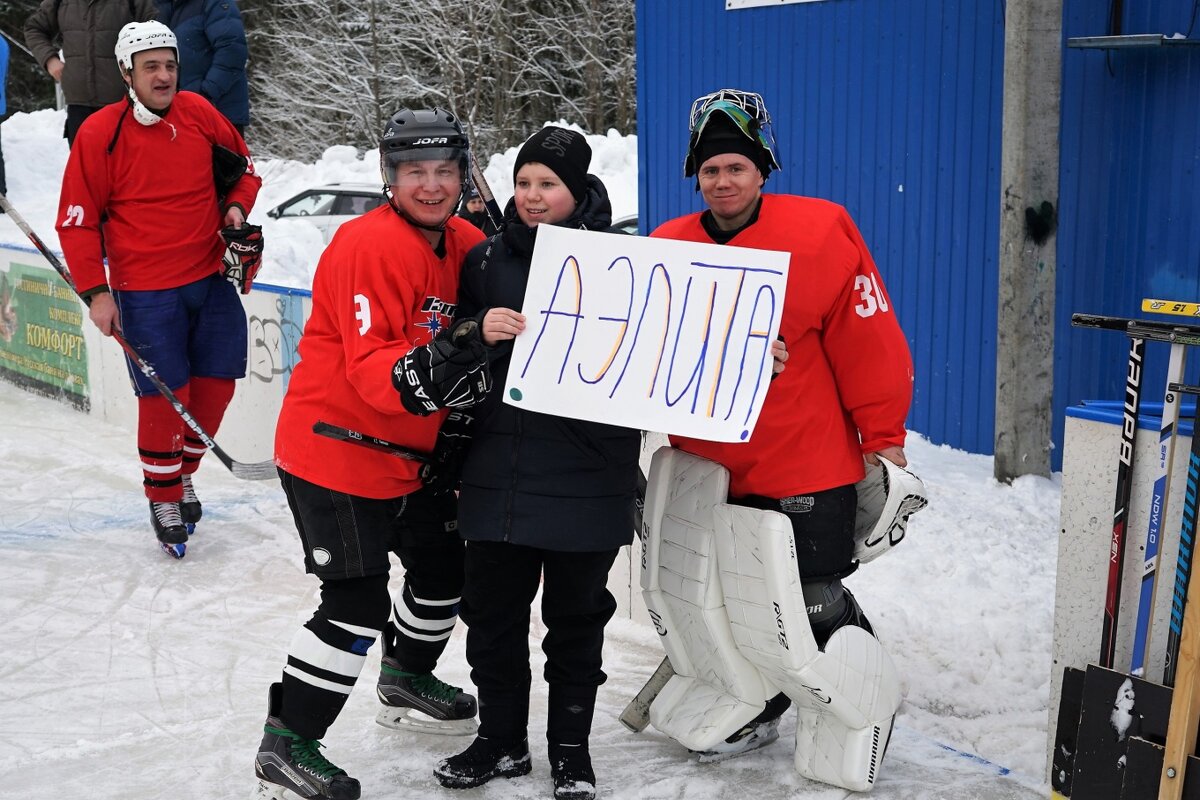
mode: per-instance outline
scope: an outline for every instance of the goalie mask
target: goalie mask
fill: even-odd
[[[860,564],[869,562],[900,542],[905,537],[909,516],[929,505],[924,484],[915,474],[881,457],[879,466],[867,465],[867,476],[856,485],[858,500],[854,539],[854,557]]]
[[[698,98],[693,103],[689,116],[690,135],[683,176],[690,177],[697,174],[702,164],[714,155],[731,152],[745,155],[757,166],[765,179],[772,171],[782,169],[777,156],[770,115],[761,96],[755,93],[731,89],[724,89]]]

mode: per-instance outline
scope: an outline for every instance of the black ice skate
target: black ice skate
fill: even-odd
[[[376,693],[384,706],[377,715],[377,722],[385,727],[444,735],[469,735],[475,733],[478,727],[475,718],[477,703],[473,696],[443,682],[430,673],[419,675],[402,671],[395,659],[384,655]]]
[[[319,753],[320,741],[304,739],[287,729],[275,715],[279,705],[280,684],[273,684],[270,690],[269,716],[264,727],[264,736],[255,760],[255,774],[260,779],[251,800],[265,800],[269,798],[288,800],[294,795],[306,800],[321,798],[328,800],[357,800],[360,796],[360,783]]]
[[[194,489],[191,474],[183,474],[181,478],[183,494],[180,504],[180,515],[189,535],[194,533],[196,524],[202,518],[202,507]]]
[[[704,751],[693,751],[698,758],[698,763],[715,763],[746,754],[771,744],[779,738],[778,723],[781,716],[791,706],[791,701],[782,693],[767,701],[765,708],[759,715],[714,747]]]
[[[593,770],[587,745],[563,745],[549,744],[549,753],[555,800],[593,800],[596,796],[596,778]]]
[[[154,530],[161,547],[167,554],[177,559],[182,559],[186,552],[186,543],[188,539],[188,533],[181,517],[179,503],[173,502],[158,502],[150,501],[151,518]]]
[[[531,770],[531,758],[526,738],[515,745],[508,747],[483,737],[477,737],[465,751],[442,761],[434,768],[434,775],[444,788],[465,789],[479,786],[494,778],[513,778],[528,774]]]

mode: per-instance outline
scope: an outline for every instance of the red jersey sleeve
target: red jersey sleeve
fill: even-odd
[[[108,168],[105,150],[106,144],[102,122],[108,116],[100,111],[82,125],[70,153],[63,177],[56,227],[66,263],[77,290],[82,294],[106,284],[102,238],[100,224],[102,214],[108,203],[110,190]]]
[[[847,213],[842,210],[835,231],[845,237],[834,249],[846,263],[845,283],[823,322],[822,343],[835,378],[842,404],[860,433],[862,452],[871,453],[892,445],[903,447],[906,434],[904,424],[912,398],[913,369],[910,351],[876,266],[859,232]]]

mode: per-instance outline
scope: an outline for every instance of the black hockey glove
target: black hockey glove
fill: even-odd
[[[466,412],[454,410],[450,412],[440,427],[434,449],[429,461],[420,468],[419,476],[426,488],[436,494],[454,491],[458,489],[461,483],[461,471],[472,435],[472,426],[475,418]]]
[[[244,223],[241,228],[225,227],[219,232],[226,244],[226,251],[222,260],[224,277],[240,289],[241,294],[249,294],[254,279],[260,268],[263,249],[263,239],[261,226]]]
[[[442,408],[460,409],[470,407],[483,400],[492,385],[489,363],[476,320],[466,318],[435,337],[429,344],[415,348],[397,361],[393,368],[392,382],[406,410],[415,415],[427,416]]]

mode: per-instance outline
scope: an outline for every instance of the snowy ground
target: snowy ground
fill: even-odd
[[[197,475],[206,517],[184,561],[168,560],[152,541],[130,433],[0,382],[0,618],[0,798],[220,798],[249,796],[268,684],[278,676],[290,636],[315,606],[315,581],[302,573],[300,547],[278,484],[238,482],[211,458]],[[930,445],[914,435],[909,455],[930,489],[931,507],[914,517],[906,543],[848,580],[907,678],[907,698],[874,797],[888,800],[1046,797],[1043,779],[1057,516],[1060,490],[1052,481],[1024,477],[1008,488],[992,481],[990,459]],[[604,798],[843,798],[847,793],[803,781],[791,767],[793,714],[786,715],[781,741],[759,753],[715,767],[688,763],[680,747],[656,732],[630,735],[615,717],[662,657],[653,631],[630,621],[613,622],[604,654],[610,679],[600,692],[592,749]],[[397,734],[373,723],[375,654],[342,716],[325,739],[330,756],[364,783],[364,797],[456,797],[435,784],[430,771],[436,760],[465,746],[464,739]],[[531,734],[536,766],[531,776],[473,791],[470,798],[539,798],[550,793],[544,754],[544,688],[535,682]],[[440,671],[449,679],[469,687],[460,626]],[[539,622],[530,641],[540,675]],[[978,758],[941,750],[936,739]],[[980,758],[1015,770],[1006,777]]]
[[[152,541],[131,434],[0,382],[0,666],[0,798],[219,798],[248,796],[269,683],[277,678],[290,637],[315,606],[315,581],[303,574],[297,537],[278,484],[238,482],[210,458],[197,476],[206,518],[183,563],[165,558]],[[992,481],[992,459],[932,446],[914,434],[908,451],[914,467],[927,483],[932,506],[914,517],[905,545],[847,579],[906,677],[907,698],[874,797],[890,800],[1043,798],[1059,488],[1058,482],[1024,477],[1008,488]],[[787,714],[779,744],[717,767],[688,763],[680,747],[656,732],[629,735],[615,718],[662,657],[652,630],[620,619],[610,626],[605,658],[610,680],[601,690],[592,747],[603,798],[843,798],[847,793],[805,782],[791,769],[793,716]],[[464,740],[393,733],[374,724],[376,653],[346,710],[326,739],[328,755],[362,781],[365,797],[541,798],[551,791],[544,756],[544,689],[535,684],[531,733],[536,768],[531,776],[458,795],[437,786],[430,773],[435,761],[466,746]],[[320,235],[304,223],[273,223],[264,211],[302,189],[331,180],[375,180],[374,155],[334,146],[315,164],[261,162],[265,183],[253,221],[264,223],[269,247],[263,281],[304,287],[320,252]],[[60,111],[11,116],[2,129],[11,200],[50,246],[58,248],[53,226],[66,151]],[[636,139],[613,134],[588,138],[618,214],[636,212]],[[460,626],[439,673],[469,687]],[[512,151],[493,156],[486,174],[499,196],[510,192]],[[0,216],[0,241],[27,243],[11,220]],[[539,655],[537,622],[530,647]],[[238,458],[236,442],[222,442]]]

